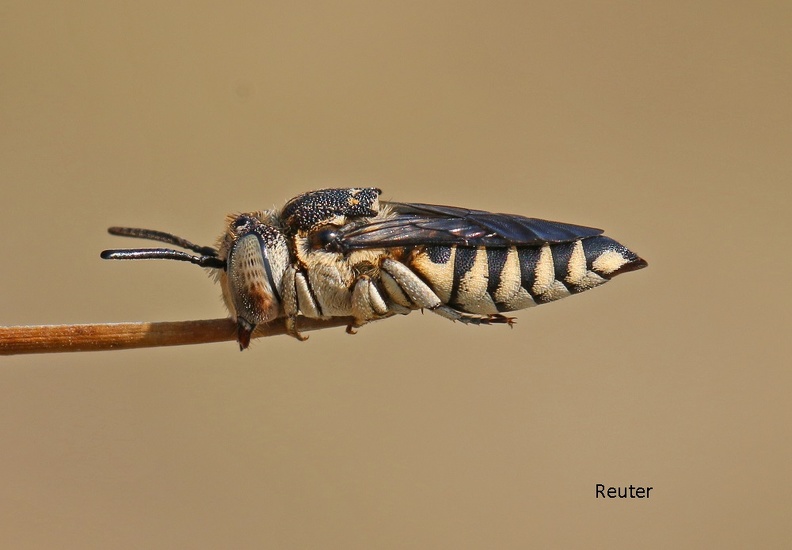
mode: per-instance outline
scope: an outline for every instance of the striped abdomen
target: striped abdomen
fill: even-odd
[[[547,244],[539,246],[499,248],[451,246],[426,246],[414,252],[408,266],[429,285],[443,302],[460,311],[477,314],[491,314],[522,309],[568,296],[605,283],[615,275],[645,267],[646,262],[616,241],[604,236],[595,236],[567,243]]]

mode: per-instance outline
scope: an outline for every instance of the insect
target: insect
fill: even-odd
[[[336,188],[308,192],[290,200],[281,209],[229,215],[216,247],[199,246],[169,233],[145,229],[110,227],[110,234],[159,241],[197,254],[166,248],[105,250],[100,256],[105,259],[163,259],[185,261],[214,270],[221,285],[224,300],[237,326],[237,339],[241,350],[248,347],[254,327],[284,316],[288,333],[301,341],[305,339],[296,328],[298,315],[314,318],[353,316],[348,332],[371,321],[424,308],[443,317],[468,324],[513,324],[514,319],[503,314],[546,303],[599,286],[617,275],[648,266],[642,258],[594,228],[524,217],[448,206],[380,201],[378,188]]]

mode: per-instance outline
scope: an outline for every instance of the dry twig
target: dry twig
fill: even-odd
[[[0,327],[0,355],[5,355],[86,351],[103,351],[232,341],[236,339],[236,323],[227,318],[210,320],[163,322],[114,323],[75,325],[49,325]],[[325,320],[300,318],[298,324],[299,331],[310,331],[347,325],[353,320],[347,316]],[[265,325],[260,325],[253,334],[253,338],[286,334],[286,327],[281,319]]]

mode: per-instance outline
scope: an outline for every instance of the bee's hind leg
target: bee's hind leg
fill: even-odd
[[[445,318],[455,321],[459,321],[465,324],[481,325],[500,324],[508,324],[511,328],[517,319],[499,314],[473,314],[459,311],[447,305],[443,305],[436,308],[431,309],[431,311]]]
[[[395,282],[403,293],[413,304],[419,308],[427,309],[445,318],[467,324],[496,324],[503,323],[513,325],[515,319],[497,313],[493,314],[475,314],[460,311],[444,303],[430,287],[406,266],[392,259],[387,259],[382,263],[382,268]]]

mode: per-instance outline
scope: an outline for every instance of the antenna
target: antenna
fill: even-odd
[[[187,240],[169,233],[155,230],[137,228],[115,227],[109,227],[108,233],[119,236],[145,239],[163,242],[198,253],[199,256],[193,255],[180,251],[166,248],[113,249],[103,251],[100,255],[102,259],[127,260],[150,259],[163,259],[189,262],[203,267],[217,269],[226,269],[226,261],[218,257],[218,252],[215,248],[196,245]]]

